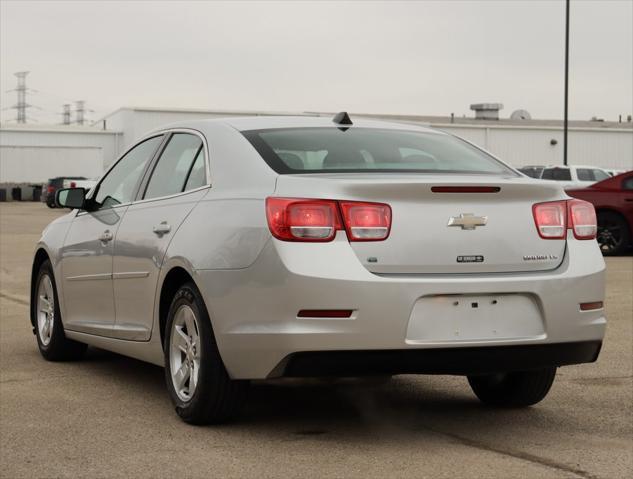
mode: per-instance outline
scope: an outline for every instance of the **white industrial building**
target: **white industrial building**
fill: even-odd
[[[0,183],[40,183],[53,176],[75,176],[98,177],[111,162],[139,137],[158,127],[181,120],[239,116],[297,114],[297,113],[231,112],[208,110],[123,107],[109,114],[90,127],[60,126],[0,125]],[[390,115],[356,115],[401,122],[425,124],[462,137],[475,143],[516,167],[532,164],[563,164],[563,132],[562,121],[521,119],[495,119],[487,109],[484,115],[477,111],[476,118]],[[633,169],[633,122],[569,121],[569,163],[617,169]],[[331,113],[299,113],[301,115],[331,115]]]

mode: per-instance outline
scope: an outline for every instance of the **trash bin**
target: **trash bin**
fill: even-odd
[[[21,201],[33,201],[33,194],[34,188],[31,186],[23,186],[19,189],[21,189]]]
[[[41,202],[42,186],[34,186],[33,191],[33,201],[39,202],[40,200]]]

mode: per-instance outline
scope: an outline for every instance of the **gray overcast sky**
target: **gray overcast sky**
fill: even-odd
[[[275,2],[69,1],[0,1],[0,75],[3,109],[14,104],[16,94],[3,92],[15,86],[14,71],[29,70],[28,85],[40,92],[31,96],[29,102],[42,108],[30,114],[41,123],[60,122],[61,103],[84,98],[94,119],[122,105],[289,111],[339,111],[423,114],[469,114],[469,103],[488,101],[504,103],[503,117],[520,107],[529,110],[535,118],[561,118],[563,105],[564,1]],[[594,115],[613,120],[633,112],[633,1],[576,1],[572,1],[570,118],[587,119]],[[2,120],[13,118],[15,111],[2,111]]]

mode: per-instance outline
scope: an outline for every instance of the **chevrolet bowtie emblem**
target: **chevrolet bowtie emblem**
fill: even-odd
[[[475,216],[471,213],[465,213],[458,216],[450,217],[447,226],[458,226],[465,230],[474,230],[478,226],[482,226],[486,225],[487,221],[487,216]]]

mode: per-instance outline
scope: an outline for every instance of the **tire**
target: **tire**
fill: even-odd
[[[46,204],[47,206],[52,209],[57,207],[56,206],[55,203],[48,200],[47,199]]]
[[[227,422],[235,418],[245,401],[249,382],[244,380],[233,380],[229,377],[220,355],[216,342],[208,313],[198,290],[193,283],[186,283],[174,295],[168,314],[164,336],[165,374],[166,385],[171,399],[177,413],[183,421],[192,424],[215,424]]]
[[[597,213],[598,226],[597,241],[604,256],[613,256],[625,253],[630,244],[631,234],[627,221],[619,214],[609,211],[603,211]]]
[[[475,395],[485,404],[500,407],[519,408],[533,405],[543,400],[550,390],[556,374],[556,367],[539,370],[504,373],[489,375],[468,376],[468,381]]]
[[[41,265],[37,275],[32,297],[31,318],[41,355],[48,361],[64,361],[81,359],[87,348],[86,344],[66,338],[64,331],[54,276],[50,261],[46,260]]]

